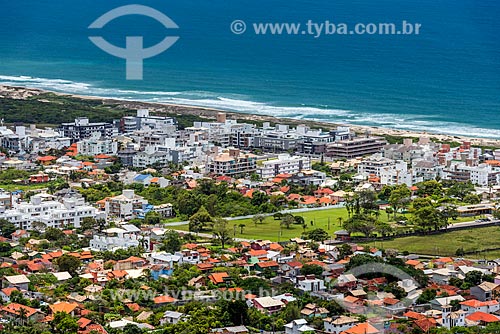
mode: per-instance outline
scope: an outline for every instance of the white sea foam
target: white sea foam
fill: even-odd
[[[458,135],[500,139],[500,129],[493,129],[479,128],[465,124],[453,122],[442,122],[430,120],[429,116],[406,114],[379,114],[335,109],[326,105],[310,106],[305,105],[297,106],[278,106],[260,102],[250,101],[243,96],[234,94],[223,96],[215,92],[199,91],[170,92],[166,91],[145,91],[103,88],[91,84],[59,79],[51,79],[26,76],[10,76],[0,75],[0,84],[39,88],[60,92],[109,98],[116,98],[128,100],[137,100],[146,102],[169,103],[206,107],[251,114],[255,114],[279,117],[284,117],[359,125],[375,126],[405,130],[430,132],[453,135]]]

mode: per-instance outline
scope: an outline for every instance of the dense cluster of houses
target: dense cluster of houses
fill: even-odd
[[[352,194],[336,187],[342,174],[354,175],[355,191],[380,189],[383,185],[406,185],[415,192],[414,184],[427,180],[442,179],[472,182],[482,199],[498,198],[500,191],[500,150],[488,151],[473,147],[467,141],[458,147],[434,143],[423,137],[416,143],[406,138],[402,144],[388,145],[384,139],[367,135],[359,136],[344,127],[326,131],[300,126],[238,123],[220,112],[215,122],[195,122],[192,126],[179,130],[175,118],[150,115],[149,110],[139,110],[136,116],[127,116],[113,123],[92,123],[86,117],[62,124],[56,129],[40,129],[33,126],[0,127],[0,143],[5,152],[0,154],[0,168],[30,171],[27,180],[13,180],[19,184],[43,184],[58,178],[66,179],[70,188],[54,191],[38,191],[27,198],[22,191],[1,191],[0,196],[0,218],[14,224],[16,232],[0,241],[21,250],[1,260],[0,269],[12,269],[16,274],[2,277],[0,318],[19,324],[51,321],[58,311],[78,316],[79,334],[106,333],[106,328],[120,329],[132,323],[147,331],[155,328],[147,322],[157,307],[182,305],[182,299],[167,293],[153,296],[153,309],[129,300],[122,303],[135,315],[99,324],[86,317],[93,311],[85,309],[85,303],[96,299],[111,281],[125,282],[134,278],[146,278],[151,281],[171,277],[176,266],[188,263],[201,273],[187,283],[199,300],[212,302],[218,298],[217,292],[226,290],[241,291],[225,268],[239,267],[247,269],[248,277],[269,275],[271,284],[290,283],[299,293],[260,296],[248,293],[244,296],[248,306],[269,315],[276,314],[306,293],[320,300],[335,301],[345,309],[345,315],[333,315],[325,308],[310,302],[300,312],[301,317],[283,326],[286,334],[314,332],[313,319],[322,318],[322,331],[335,334],[380,333],[389,328],[397,332],[398,320],[407,320],[410,327],[426,332],[435,327],[483,326],[500,321],[500,267],[500,261],[482,262],[448,258],[428,259],[410,255],[398,255],[408,267],[422,271],[429,279],[428,286],[420,286],[408,278],[397,279],[395,283],[407,295],[403,300],[387,290],[388,280],[385,275],[368,278],[345,271],[352,257],[358,255],[384,257],[380,250],[349,244],[349,254],[344,256],[339,244],[350,240],[345,231],[336,232],[337,243],[322,243],[312,248],[310,240],[290,239],[291,251],[284,252],[284,244],[264,240],[244,241],[220,253],[212,253],[207,245],[184,244],[181,250],[172,254],[158,250],[167,228],[158,226],[140,227],[129,223],[134,218],[144,219],[149,212],[155,212],[162,218],[172,217],[174,212],[171,204],[154,205],[130,188],[95,203],[87,203],[82,195],[72,188],[105,183],[111,179],[125,183],[164,188],[174,183],[188,189],[195,188],[200,179],[208,177],[231,184],[246,197],[252,198],[258,192],[283,196],[301,209],[340,205]],[[80,252],[58,249],[42,251],[36,246],[46,241],[30,237],[30,231],[53,227],[71,235],[87,218],[115,223],[111,227],[91,232],[89,246]],[[48,300],[29,279],[34,276],[47,273],[54,276],[53,288],[77,276],[90,280],[84,294],[69,294],[58,300]],[[142,246],[144,254],[106,263],[93,257],[96,252],[124,250]],[[53,262],[65,254],[78,258],[82,264],[77,273],[59,272]],[[458,208],[459,215],[490,214],[495,206],[485,203]],[[467,278],[470,272],[479,272],[483,277],[494,277],[462,290],[451,283]],[[169,310],[161,318],[160,325],[189,321],[191,315]],[[42,301],[43,308],[30,307],[11,300],[11,295]],[[215,333],[250,333],[244,325],[215,329]],[[307,195],[290,191],[294,185],[309,186],[314,190]],[[428,289],[437,294],[426,303],[418,304],[417,300]],[[322,274],[303,274],[303,266],[319,266]],[[105,171],[115,165],[118,158],[123,168],[112,176]],[[358,316],[375,309],[381,312],[368,320]],[[170,165],[182,165],[182,170],[170,171]],[[313,169],[313,163],[323,161],[320,170]],[[71,177],[78,173],[84,176],[74,181]],[[57,156],[46,152],[64,151]]]
[[[290,283],[298,290],[297,295],[292,293],[259,295],[246,293],[244,297],[248,306],[269,315],[278,314],[291,302],[298,300],[305,292],[319,300],[335,301],[345,310],[343,315],[333,315],[325,308],[311,302],[301,309],[300,317],[285,325],[285,334],[315,333],[318,328],[312,327],[313,319],[322,319],[322,332],[338,334],[381,333],[390,328],[396,333],[403,319],[407,327],[427,332],[432,328],[441,327],[445,328],[479,326],[500,322],[500,261],[474,261],[458,258],[422,258],[416,255],[392,255],[400,258],[408,267],[422,271],[428,278],[427,286],[422,286],[410,277],[388,277],[387,273],[372,271],[367,279],[365,273],[345,270],[351,259],[356,256],[383,257],[381,250],[349,244],[349,255],[343,256],[338,245],[322,243],[313,251],[309,241],[296,238],[290,241],[297,251],[285,252],[282,244],[264,240],[240,243],[222,253],[213,253],[204,245],[193,243],[183,245],[181,251],[172,254],[154,249],[139,256],[132,256],[123,260],[106,262],[96,259],[90,251],[72,252],[57,250],[42,252],[31,250],[29,241],[23,248],[23,252],[17,252],[10,258],[4,258],[0,268],[13,270],[16,274],[3,277],[0,293],[0,319],[20,324],[51,321],[57,312],[64,312],[78,317],[79,333],[89,333],[95,330],[106,334],[106,328],[122,329],[129,323],[146,330],[155,329],[147,321],[157,308],[168,305],[174,308],[185,303],[186,298],[165,294],[151,294],[152,306],[145,306],[127,299],[127,293],[123,293],[123,306],[133,311],[134,315],[100,324],[86,317],[94,311],[85,309],[85,303],[96,299],[109,283],[118,281],[122,287],[128,279],[145,278],[152,281],[170,277],[177,265],[187,263],[195,267],[199,274],[188,282],[192,298],[209,303],[217,300],[221,291],[245,292],[235,284],[228,270],[237,267],[248,269],[248,274],[243,279],[271,273],[270,284]],[[53,289],[76,276],[89,280],[83,294],[70,293],[57,300],[48,298],[34,286],[32,278],[37,275],[53,275]],[[53,262],[65,254],[81,259],[81,266],[73,276],[68,272],[58,272]],[[189,320],[190,314],[169,310],[161,317],[160,326]],[[10,301],[14,294],[41,301],[45,308],[35,308]],[[481,277],[476,285],[464,288],[452,284],[453,280],[465,280],[473,272]],[[217,329],[214,333],[251,333],[244,325]],[[399,297],[386,289],[390,279],[404,292],[405,298]],[[317,266],[321,268],[320,274],[302,274],[303,266]],[[434,291],[434,296],[425,302],[416,302],[426,290]],[[144,285],[140,291],[147,293],[150,288]],[[358,317],[374,312],[375,317]]]

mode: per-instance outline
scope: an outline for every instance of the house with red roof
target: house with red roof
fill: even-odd
[[[213,284],[217,286],[225,284],[229,282],[230,281],[230,277],[228,273],[226,272],[222,272],[218,273],[213,273],[208,276],[208,278]]]
[[[8,287],[10,288],[5,288],[1,290],[0,291],[0,296],[1,300],[5,303],[7,303],[10,301],[10,297],[13,291],[20,291],[15,287]]]
[[[279,270],[279,264],[275,261],[262,261],[264,262],[259,262],[255,264],[254,269],[255,267],[255,271],[262,272],[266,271],[264,270],[269,270],[275,272]]]
[[[476,323],[480,326],[485,326],[491,323],[495,323],[500,321],[499,317],[492,314],[481,312],[476,312],[466,316],[466,320],[472,321]]]
[[[177,299],[167,295],[162,295],[164,296],[159,296],[154,298],[153,301],[155,305],[155,306],[159,307],[167,305],[176,303],[177,301]]]
[[[470,299],[472,300],[468,300],[461,302],[460,301],[461,309],[466,312],[470,315],[470,314],[478,312],[489,313],[494,313],[499,311],[500,309],[500,304],[497,300],[485,301],[483,302],[476,299]]]
[[[16,324],[21,325],[25,325],[30,322],[38,322],[43,319],[44,315],[39,311],[31,307],[16,303],[11,303],[7,305],[0,308],[0,314],[6,319]]]

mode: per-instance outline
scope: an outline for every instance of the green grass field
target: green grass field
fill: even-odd
[[[43,183],[39,184],[30,184],[26,185],[10,184],[0,184],[0,189],[2,189],[9,192],[21,190],[25,192],[27,191],[40,189],[47,188],[50,183]]]
[[[407,251],[411,253],[444,256],[454,256],[457,249],[462,248],[467,252],[478,252],[474,254],[467,254],[465,258],[481,258],[494,259],[500,257],[500,251],[481,252],[482,250],[500,247],[500,227],[486,227],[467,230],[455,231],[443,234],[424,236],[415,236],[395,239],[390,241],[374,242],[366,245],[387,249],[397,249],[400,251]]]
[[[280,226],[280,220],[275,220],[272,216],[266,218],[263,224],[259,224],[255,225],[251,219],[233,220],[228,222],[232,229],[234,225],[237,225],[235,238],[256,239],[268,239],[272,241],[284,241],[296,237],[300,237],[304,231],[301,225],[291,225],[289,229]],[[334,208],[323,210],[314,210],[306,212],[293,214],[303,217],[307,225],[306,231],[318,228],[322,228],[332,235],[336,231],[342,229],[339,223],[339,216],[344,223],[348,218],[347,210],[344,208]],[[188,225],[176,226],[175,229],[187,231]],[[388,221],[387,215],[383,212],[380,216],[380,220],[384,221]],[[245,224],[243,234],[240,233],[239,224]]]
[[[236,238],[255,239],[268,239],[272,241],[284,241],[296,237],[300,237],[304,230],[301,225],[291,225],[289,229],[280,226],[280,220],[276,220],[271,216],[266,218],[262,224],[255,225],[251,219],[233,220],[228,222],[231,229],[236,225]],[[338,218],[341,217],[343,221],[347,220],[347,210],[344,208],[335,208],[327,210],[317,210],[301,213],[293,214],[299,215],[303,217],[307,225],[306,231],[318,228],[322,228],[332,234],[336,231],[341,229]],[[175,229],[188,231],[188,225],[175,226]],[[240,233],[239,224],[244,224],[243,234]],[[330,230],[328,227],[330,220]],[[312,220],[313,225],[310,224]]]
[[[300,237],[304,231],[301,225],[291,225],[289,230],[280,226],[280,220],[275,220],[272,216],[266,218],[263,224],[259,224],[255,225],[251,219],[234,220],[229,221],[229,225],[232,230],[236,224],[236,238],[255,239],[268,239],[272,241],[284,241],[296,237]],[[329,232],[332,237],[334,232],[342,229],[339,223],[339,217],[341,217],[343,222],[348,219],[347,209],[343,208],[333,208],[324,210],[315,210],[295,214],[303,217],[307,225],[307,231],[317,228],[321,228]],[[393,223],[393,217],[388,218],[384,211],[378,218],[385,223],[391,221],[391,225],[399,230],[410,230],[411,226],[406,227]],[[174,229],[179,230],[188,231],[188,224],[174,227]],[[470,221],[475,219],[469,217],[467,218],[460,218],[454,222]],[[238,225],[245,224],[242,234]],[[409,218],[410,214],[404,215]],[[457,250],[454,248],[453,253]],[[313,223],[311,226],[311,220]]]

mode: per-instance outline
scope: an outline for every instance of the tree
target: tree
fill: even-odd
[[[363,234],[367,237],[370,237],[373,232],[375,231],[376,227],[376,222],[377,222],[376,218],[370,215],[360,214],[362,215],[356,215],[352,216],[349,220],[344,223],[344,228],[352,234],[358,232]]]
[[[84,217],[81,222],[80,225],[80,229],[84,231],[90,230],[94,228],[97,224],[97,222],[95,218],[91,217]]]
[[[352,247],[348,244],[343,244],[339,247],[337,247],[339,254],[339,259],[343,259],[353,254]]]
[[[474,205],[475,204],[479,204],[481,201],[480,197],[476,194],[468,194],[463,198],[463,202]]]
[[[227,242],[231,241],[230,232],[228,226],[228,221],[222,218],[216,218],[214,223],[213,226],[213,231],[212,231],[215,238],[221,242],[222,249],[224,249]]]
[[[70,255],[65,254],[55,260],[55,262],[59,269],[59,271],[67,271],[71,274],[74,275],[76,274],[78,269],[81,267],[81,263],[80,259]]]
[[[383,222],[377,221],[375,224],[375,229],[380,235],[384,236],[388,234],[393,232],[393,229],[391,225],[385,222]]]
[[[257,225],[258,224],[262,224],[265,220],[266,217],[265,216],[261,214],[256,214],[258,215],[254,215],[252,218],[253,223],[254,223],[256,227]]]
[[[50,241],[60,241],[65,239],[67,237],[66,236],[61,229],[54,228],[52,227],[48,227],[45,232],[44,235],[45,238]]]
[[[322,242],[325,240],[329,239],[329,235],[328,232],[323,229],[319,228],[317,228],[305,234],[308,239],[314,240],[312,241]]]
[[[172,254],[178,251],[180,251],[182,245],[182,241],[180,236],[178,232],[171,230],[170,230],[165,233],[162,242],[163,240],[160,250],[165,251]]]
[[[12,234],[16,231],[16,226],[5,219],[0,219],[0,232],[3,237],[10,239]]]
[[[432,289],[427,289],[423,291],[423,292],[419,297],[416,302],[418,304],[425,304],[436,298],[437,294],[436,290]]]
[[[451,197],[457,198],[461,201],[464,201],[465,197],[470,194],[474,191],[474,185],[470,182],[453,182],[451,186],[449,187],[447,191],[447,195]]]
[[[464,282],[470,285],[471,286],[475,286],[481,284],[483,277],[483,276],[482,272],[475,270],[467,273],[466,274],[464,280]]]
[[[134,324],[127,324],[123,329],[123,334],[140,334],[144,332],[136,325]]]
[[[257,207],[269,201],[269,197],[266,193],[259,191],[255,191],[252,196],[251,203],[252,205]]]
[[[387,216],[388,220],[390,219],[390,215],[394,213],[394,209],[393,211],[392,207],[386,207],[385,211],[386,211]]]
[[[314,264],[304,264],[302,268],[301,269],[301,274],[304,275],[309,275],[313,274],[318,277],[320,277],[321,276],[323,272],[323,268],[321,266]]]
[[[295,216],[294,215],[295,224],[299,225],[303,225],[305,223],[305,219],[301,216],[297,216],[299,215]]]
[[[291,225],[295,223],[295,220],[293,216],[291,215],[286,215],[282,217],[281,225],[287,227],[285,228],[289,229]]]
[[[418,189],[416,193],[419,197],[430,196],[442,196],[443,192],[441,183],[435,180],[428,180],[430,181],[425,181],[417,184]]]
[[[367,214],[373,211],[378,211],[378,206],[376,205],[377,195],[374,191],[366,190],[359,192],[358,197],[359,203],[359,207],[363,209],[363,212]]]
[[[411,193],[407,186],[405,185],[401,185],[393,189],[389,198],[389,202],[394,210],[394,214],[396,215],[399,211],[400,210],[406,207],[410,200]]]
[[[421,207],[414,212],[412,219],[413,223],[424,229],[428,229],[433,228],[437,230],[444,226],[443,220],[440,210],[431,205]]]
[[[63,312],[58,312],[54,315],[54,319],[50,323],[53,333],[62,334],[71,333],[75,333],[79,330],[79,325],[76,319],[67,313]]]
[[[240,234],[243,234],[244,228],[247,226],[244,224],[239,224],[238,226],[240,229]]]
[[[154,211],[150,211],[145,215],[144,224],[149,225],[159,225],[161,221],[161,217],[159,213]]]
[[[189,230],[191,231],[198,232],[204,229],[207,225],[212,223],[213,219],[204,206],[201,206],[199,210],[193,215],[190,217],[189,226]]]

